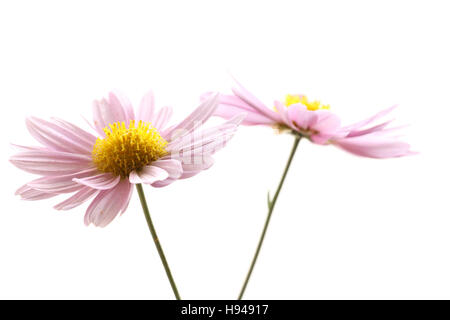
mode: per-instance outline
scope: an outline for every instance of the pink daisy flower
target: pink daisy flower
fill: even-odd
[[[86,225],[106,226],[120,213],[125,211],[132,195],[133,185],[142,183],[158,187],[166,186],[179,179],[189,178],[210,167],[213,163],[212,155],[226,145],[244,116],[238,115],[220,125],[205,129],[202,125],[217,109],[217,95],[207,99],[183,121],[176,125],[167,126],[172,113],[171,107],[163,107],[159,111],[155,111],[153,94],[149,92],[143,97],[136,115],[129,100],[124,95],[112,91],[108,97],[93,103],[93,128],[98,134],[94,135],[64,120],[53,118],[48,121],[33,117],[27,119],[26,124],[30,134],[43,146],[35,147],[16,146],[20,152],[11,157],[10,161],[20,169],[41,176],[18,189],[16,193],[26,200],[38,200],[50,198],[58,195],[72,193],[70,197],[54,206],[59,210],[68,210],[80,205],[92,197],[93,199],[86,211],[84,221]]]
[[[388,108],[365,120],[346,126],[342,126],[339,117],[328,110],[330,106],[322,104],[318,101],[309,101],[303,94],[287,95],[284,102],[275,101],[273,109],[269,108],[241,85],[236,82],[236,87],[232,88],[234,95],[219,95],[219,106],[214,115],[229,119],[238,114],[246,111],[247,115],[241,124],[248,125],[265,125],[277,128],[282,131],[289,131],[299,136],[307,138],[314,143],[324,145],[332,144],[356,155],[374,158],[387,158],[404,156],[414,154],[410,149],[410,145],[399,140],[397,132],[401,127],[386,128],[393,120],[383,121],[374,125],[374,123],[381,119],[393,110],[396,106]],[[207,93],[202,98],[210,97],[211,93]]]

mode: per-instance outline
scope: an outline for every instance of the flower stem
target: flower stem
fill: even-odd
[[[142,186],[141,184],[136,184],[136,188],[139,195],[140,200],[146,220],[152,236],[154,242],[160,257],[168,278],[174,294],[177,300],[181,300],[179,293],[174,280],[167,261],[157,235],[152,221],[150,215],[146,201]]]
[[[277,189],[274,195],[272,200],[268,196],[268,213],[260,239],[252,260],[251,264],[239,295],[238,300],[242,299],[247,286],[255,265],[263,243],[267,230],[272,214],[274,208],[278,197],[289,169],[294,156],[301,138],[301,136],[296,136],[287,162],[282,176]]]

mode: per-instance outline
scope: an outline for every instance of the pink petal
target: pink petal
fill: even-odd
[[[318,111],[314,111],[317,115],[317,121],[313,126],[312,124],[311,128],[321,133],[326,134],[332,134],[336,132],[340,127],[340,122],[341,124],[340,118],[336,115],[326,110],[316,110]]]
[[[152,124],[155,128],[159,131],[163,130],[165,126],[166,126],[172,115],[172,108],[167,106],[162,108],[161,108],[157,114],[154,117]]]
[[[104,98],[99,101],[93,101],[93,117],[94,125],[98,133],[103,137],[105,136],[103,129],[109,125],[119,121],[128,124],[129,120],[134,118],[134,114],[132,109],[131,104],[126,97],[117,92],[111,92],[109,95],[109,100],[104,99]]]
[[[238,97],[234,95],[226,95],[220,94],[218,100],[218,106],[214,114],[215,115],[227,119],[231,118],[238,114],[247,113],[247,117],[243,120],[242,125],[272,125],[280,121],[280,117],[277,113],[273,112],[271,117],[269,117],[259,111]],[[201,102],[211,97],[213,93],[209,92],[201,95]]]
[[[44,175],[59,175],[68,174],[91,168],[91,160],[90,156],[71,153],[61,152],[50,150],[35,150],[33,151],[29,151],[18,153],[10,158],[10,162],[22,170],[32,173]]]
[[[26,119],[27,127],[32,136],[38,141],[44,145],[57,151],[81,153],[86,154],[91,154],[93,146],[95,142],[95,138],[88,133],[72,124],[58,120],[51,122],[34,117],[30,117]],[[89,137],[88,142],[84,137]]]
[[[373,158],[386,158],[406,156],[411,154],[410,145],[392,138],[386,137],[381,137],[377,135],[368,134],[366,135],[355,137],[339,139],[334,142],[336,145],[345,150],[356,155]]]
[[[308,130],[317,123],[318,119],[318,114],[314,111],[307,110],[305,106],[301,104],[294,104],[288,107],[288,112],[290,120],[292,121],[296,128],[304,130]]]
[[[24,200],[31,200],[29,201],[40,200],[50,198],[58,195],[59,194],[43,192],[32,188],[27,185],[25,185],[21,187],[15,192],[15,194],[20,196]]]
[[[346,137],[354,137],[363,135],[379,131],[383,130],[386,126],[390,124],[393,120],[390,120],[383,123],[369,128],[364,130],[354,130],[349,133]]]
[[[233,93],[252,107],[258,111],[262,114],[274,120],[275,121],[279,121],[279,117],[277,116],[275,112],[274,112],[268,108],[251,93],[246,89],[235,79],[236,85],[236,87],[232,88]]]
[[[348,131],[348,132],[359,129],[367,125],[368,124],[373,122],[383,117],[394,110],[397,106],[398,105],[393,105],[395,106],[390,107],[379,112],[373,116],[361,121],[348,126],[341,128],[344,130]]]
[[[169,177],[169,173],[164,169],[154,166],[150,165],[142,168],[141,170],[137,171],[135,170],[130,173],[129,178],[130,183],[135,184],[140,183],[151,184],[157,181],[165,180]]]
[[[89,206],[86,212],[84,220],[86,225],[93,223],[95,226],[104,227],[110,223],[122,210],[122,213],[127,206],[130,197],[129,195],[132,191],[132,186],[127,179],[122,179],[114,188],[100,191],[98,195],[94,199]]]
[[[55,205],[54,208],[58,210],[69,210],[80,205],[89,199],[93,196],[98,194],[100,191],[96,189],[94,189],[87,187],[82,187],[79,191],[67,199]]]
[[[311,124],[311,129],[318,133],[311,135],[311,140],[315,143],[320,144],[324,144],[328,142],[330,138],[334,137],[336,133],[340,128],[340,119],[334,114],[326,110],[318,110],[314,111],[317,115],[317,120],[312,126]]]
[[[109,99],[110,103],[113,108],[122,108],[124,112],[125,118],[124,120],[117,120],[120,121],[124,121],[128,124],[129,121],[135,119],[134,111],[131,103],[127,97],[122,92],[118,90],[115,90],[109,93]]]
[[[211,117],[217,107],[217,101],[218,95],[214,95],[207,100],[203,102],[185,119],[177,125],[172,128],[170,132],[166,132],[167,136],[170,136],[169,140],[173,140],[179,138],[180,136],[187,135],[195,129],[204,124],[205,121]]]
[[[85,170],[76,172],[70,174],[51,176],[47,176],[31,181],[27,185],[36,190],[44,192],[59,194],[72,192],[77,191],[83,187],[71,180],[75,178],[81,178],[90,176],[94,174],[98,170],[95,168]]]
[[[80,139],[80,143],[84,144],[87,148],[91,150],[97,139],[97,137],[86,131],[82,129],[77,126],[66,121],[55,117],[51,117],[52,121],[56,124],[63,128],[68,129],[66,130],[70,131]]]
[[[175,179],[179,178],[182,174],[183,173],[183,169],[180,161],[173,159],[161,159],[151,163],[151,166],[158,167],[164,170],[168,173],[168,178]]]
[[[140,106],[138,111],[137,120],[141,120],[145,122],[153,122],[154,108],[154,96],[152,91],[149,91],[148,93],[144,95],[141,101]]]
[[[277,111],[281,119],[281,122],[292,129],[295,130],[296,128],[294,124],[292,119],[291,119],[289,111],[290,107],[287,107],[282,103],[278,101],[274,101],[274,104]]]
[[[196,158],[203,159],[203,155],[211,155],[224,147],[232,137],[236,131],[238,126],[245,117],[245,114],[240,114],[220,125],[205,129],[197,129],[188,135],[180,137],[173,141],[165,149],[171,153],[170,157],[179,160],[183,163],[189,163],[196,162]]]
[[[110,173],[102,173],[100,174],[88,176],[84,178],[74,178],[73,181],[79,184],[87,186],[91,188],[101,190],[105,190],[113,188],[118,184],[120,180],[120,176],[115,176]]]

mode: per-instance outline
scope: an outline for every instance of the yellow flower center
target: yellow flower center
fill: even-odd
[[[331,107],[328,105],[324,105],[320,103],[321,102],[316,100],[314,101],[308,101],[307,97],[303,95],[304,96],[297,95],[293,95],[287,94],[286,97],[285,101],[285,105],[288,106],[299,103],[303,104],[307,109],[313,111],[321,109],[328,109]]]
[[[105,133],[106,137],[97,139],[92,152],[93,162],[100,171],[105,172],[109,172],[117,176],[127,177],[131,171],[140,169],[163,156],[167,153],[165,149],[167,142],[149,122],[144,122],[140,121],[135,126],[135,120],[131,120],[127,128],[125,122],[118,122],[111,124],[103,129]]]

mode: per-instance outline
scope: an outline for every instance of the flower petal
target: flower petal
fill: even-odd
[[[118,184],[120,180],[120,176],[115,176],[110,173],[102,173],[100,174],[88,176],[84,178],[74,178],[73,181],[79,184],[84,185],[91,188],[101,190],[105,190],[113,188]]]
[[[169,140],[173,140],[179,138],[180,136],[187,135],[195,129],[204,124],[205,121],[211,117],[217,107],[217,103],[218,95],[216,94],[203,102],[187,117],[181,122],[177,125],[171,128],[170,132],[165,133],[168,137]]]
[[[114,188],[100,191],[94,199],[87,209],[84,220],[86,225],[93,223],[95,226],[104,227],[110,223],[121,211],[123,212],[127,206],[132,190],[132,186],[127,179],[122,179]]]
[[[120,121],[124,121],[127,123],[131,120],[135,119],[134,111],[131,103],[129,99],[122,92],[118,90],[115,90],[109,93],[109,99],[110,103],[113,108],[122,108],[123,112],[124,112],[125,118],[122,120],[117,120]]]
[[[182,174],[183,173],[183,169],[180,161],[173,159],[161,159],[151,163],[151,166],[158,167],[164,170],[168,173],[168,178],[175,179],[179,178]]]
[[[348,126],[343,127],[342,130],[349,132],[362,128],[368,124],[373,122],[383,117],[391,112],[396,108],[399,106],[395,105],[383,110],[372,116],[366,119]]]
[[[47,176],[31,181],[27,185],[36,190],[44,192],[53,193],[57,194],[68,193],[80,190],[83,187],[72,180],[75,178],[82,178],[91,176],[97,172],[97,168],[91,168],[89,169],[69,174],[52,176]]]
[[[93,101],[93,117],[94,125],[98,133],[103,137],[105,136],[103,129],[109,125],[119,121],[127,123],[134,118],[134,113],[131,104],[127,98],[123,95],[117,92],[109,92],[109,100],[104,99],[98,100]]]
[[[262,124],[271,125],[276,123],[272,118],[262,114],[258,111],[250,106],[248,104],[238,97],[233,95],[227,95],[219,94],[218,101],[218,106],[213,115],[228,119],[242,113],[247,113],[246,117],[241,124],[246,125],[258,125]],[[201,95],[201,101],[205,100],[212,96],[213,93],[209,92]]]
[[[79,191],[67,199],[55,205],[54,208],[58,210],[69,210],[80,205],[89,199],[93,196],[98,194],[100,191],[96,189],[94,189],[87,187],[82,187]]]
[[[161,108],[157,114],[154,117],[152,124],[158,131],[162,131],[167,124],[170,119],[172,115],[172,108],[167,106],[162,108]]]
[[[50,150],[34,150],[19,153],[10,157],[10,162],[22,170],[32,173],[44,175],[61,175],[74,173],[82,170],[92,168],[90,156],[71,153],[61,152]]]
[[[410,150],[410,145],[391,137],[385,137],[375,134],[368,134],[360,136],[340,139],[334,141],[334,144],[347,151],[356,155],[373,158],[384,158],[399,157],[414,154]]]
[[[95,137],[76,126],[62,120],[53,120],[53,122],[46,121],[35,117],[30,117],[26,119],[26,124],[29,131],[34,138],[41,143],[46,146],[57,151],[70,152],[89,154],[92,152],[92,148],[95,142]]]
[[[137,171],[135,170],[130,173],[129,178],[130,183],[135,184],[140,183],[151,184],[157,181],[166,180],[169,176],[169,174],[165,169],[150,165],[142,168],[141,170]]]
[[[154,110],[154,96],[152,91],[148,91],[143,97],[140,104],[137,116],[137,120],[141,120],[145,122],[153,122]]]
[[[292,121],[296,128],[304,130],[309,130],[318,120],[318,114],[314,111],[309,111],[304,105],[299,103],[300,104],[294,104],[289,106],[288,111],[289,117],[291,121]]]
[[[249,106],[250,106],[258,111],[262,114],[274,120],[275,121],[279,121],[279,116],[273,111],[268,108],[258,99],[251,93],[246,89],[235,79],[236,85],[237,86],[232,88],[233,93],[237,96],[242,100],[249,104]]]
[[[15,193],[15,194],[20,196],[22,200],[31,200],[29,201],[40,200],[49,198],[59,195],[55,193],[49,193],[36,190],[25,184],[25,185],[19,188]]]

